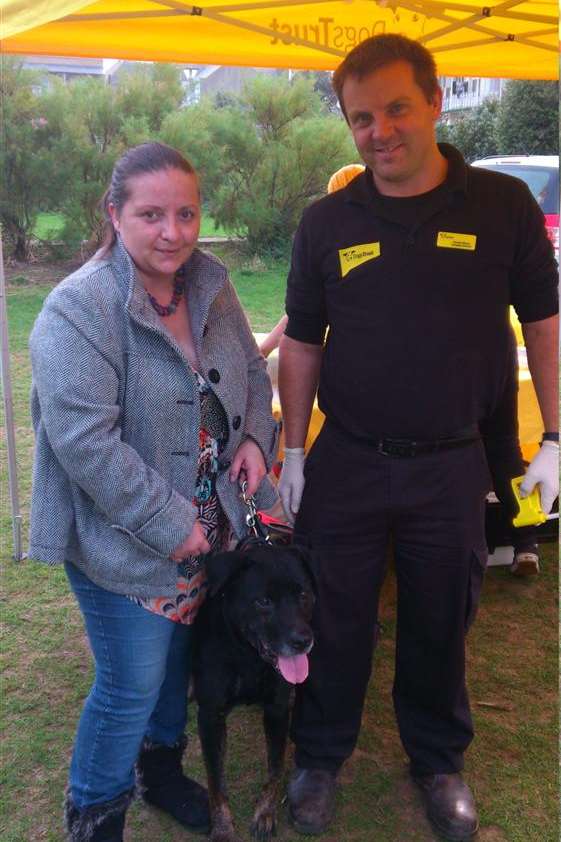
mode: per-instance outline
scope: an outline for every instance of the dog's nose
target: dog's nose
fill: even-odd
[[[309,650],[313,642],[313,635],[311,631],[307,629],[302,629],[300,630],[294,630],[290,636],[290,645],[294,652],[300,653]]]

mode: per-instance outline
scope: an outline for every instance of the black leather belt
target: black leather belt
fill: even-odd
[[[424,440],[415,440],[387,437],[368,440],[370,444],[382,455],[401,458],[413,457],[421,455],[431,454],[468,445],[479,439],[481,434],[474,427],[467,430],[459,432],[453,436],[430,441]]]
[[[326,423],[326,427],[330,428],[349,439],[362,442],[383,455],[392,457],[407,458],[423,455],[436,453],[450,449],[466,446],[480,439],[481,435],[477,425],[471,425],[456,431],[452,435],[433,440],[417,440],[386,436],[379,438],[352,435],[331,418]]]

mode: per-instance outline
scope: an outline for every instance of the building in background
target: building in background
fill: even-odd
[[[197,94],[198,98],[205,96],[213,96],[220,92],[235,95],[241,94],[244,84],[251,79],[257,76],[268,75],[277,75],[284,72],[273,68],[259,68],[228,66],[212,66],[208,65],[200,68],[198,73],[193,76],[192,81],[198,87]]]
[[[196,104],[204,96],[214,96],[219,93],[234,95],[240,94],[245,83],[256,76],[266,74],[277,74],[284,71],[273,69],[262,69],[247,67],[208,65],[175,64],[182,72],[182,82],[185,92],[184,106]],[[113,63],[107,70],[107,79],[110,85],[118,85],[125,75],[133,71],[141,62],[123,61],[119,60]]]
[[[56,76],[66,83],[74,79],[89,77],[99,77],[104,79],[104,60],[95,58],[75,58],[48,56],[26,56],[23,60],[23,68],[38,72],[40,75],[42,88],[49,86],[51,77]]]
[[[445,122],[452,122],[467,111],[481,105],[484,101],[490,98],[501,99],[505,85],[508,80],[500,78],[456,77],[440,77],[439,81],[443,92],[443,118]]]

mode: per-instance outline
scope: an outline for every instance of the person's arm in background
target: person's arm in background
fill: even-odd
[[[288,317],[285,313],[275,326],[259,346],[260,352],[265,359],[278,347],[285,330],[286,325],[288,321]]]
[[[279,393],[281,402],[285,445],[283,467],[279,483],[279,492],[287,518],[292,524],[299,508],[304,486],[304,446],[319,380],[319,375],[323,350],[323,345],[301,342],[284,335],[281,340],[279,351]]]
[[[254,495],[276,459],[279,435],[279,426],[272,414],[272,386],[267,370],[267,365],[260,352],[234,287],[228,279],[220,295],[220,301],[215,303],[216,310],[225,318],[227,317],[245,354],[247,365],[247,389],[242,441],[233,457],[229,474],[231,482],[238,482],[242,471],[248,483],[247,491],[249,495]]]
[[[518,508],[511,486],[511,480],[522,475],[525,469],[519,439],[518,408],[518,364],[516,338],[514,333],[511,329],[509,341],[509,356],[503,391],[497,404],[489,416],[480,422],[480,430],[495,493],[498,499],[505,507],[510,519],[517,513]]]
[[[285,445],[290,448],[304,447],[314,401],[318,386],[323,346],[297,341],[285,335],[281,341],[279,352],[279,391],[282,408]]]
[[[558,433],[559,403],[559,373],[558,369],[559,327],[558,314],[539,321],[523,323],[522,327],[527,353],[528,364],[539,405],[546,433]],[[559,493],[559,442],[545,440],[530,464],[520,490],[523,495],[530,494],[536,484],[539,484],[542,509],[546,513],[550,512],[554,502]]]
[[[321,250],[316,243],[316,232],[321,230],[322,223],[315,218],[316,208],[312,205],[304,213],[294,239],[290,269],[287,281],[286,310],[288,321],[279,348],[279,388],[285,445],[283,465],[278,488],[287,519],[292,523],[299,508],[304,485],[304,448],[315,396],[318,386],[326,329],[328,325],[321,257]]]
[[[559,492],[558,401],[558,306],[559,270],[551,243],[546,232],[543,213],[528,188],[518,186],[516,194],[512,196],[513,220],[516,227],[516,250],[510,276],[511,301],[522,326],[529,368],[539,405],[546,434],[557,435],[557,441],[545,441],[529,465],[520,488],[522,496],[530,494],[535,486],[539,486],[542,508],[545,513],[550,511]]]
[[[540,321],[522,324],[522,328],[527,354],[528,364],[546,432],[558,432],[559,406],[559,361],[558,357],[559,341],[559,317],[556,315]]]

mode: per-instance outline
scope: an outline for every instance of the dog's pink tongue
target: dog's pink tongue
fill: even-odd
[[[309,673],[308,658],[304,653],[296,656],[286,657],[279,656],[277,663],[279,670],[286,681],[292,684],[298,684],[305,681]]]

